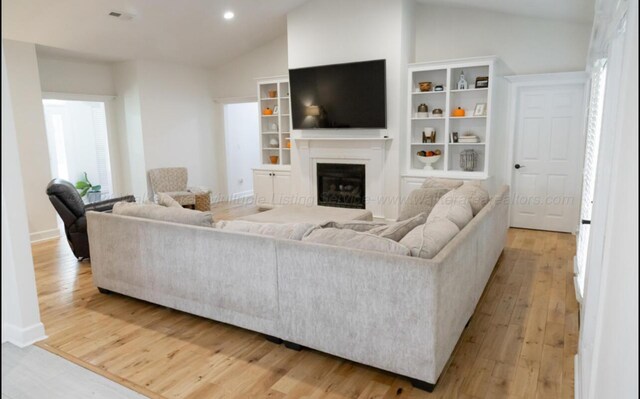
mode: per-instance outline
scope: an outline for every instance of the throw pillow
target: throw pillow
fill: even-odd
[[[399,243],[410,249],[412,256],[419,257],[426,259],[431,259],[436,256],[445,245],[460,231],[456,225],[447,219],[439,219],[415,228],[404,237]]]
[[[158,198],[158,205],[169,207],[182,208],[182,205],[169,195],[165,193],[159,193],[157,194]]]
[[[230,221],[220,221],[215,223],[214,227],[220,229],[229,231],[249,233],[263,235],[286,239],[297,240],[301,240],[304,235],[311,229],[316,227],[316,225],[309,223],[287,223],[283,224],[275,223],[264,223],[236,220]]]
[[[414,216],[424,212],[428,216],[433,208],[442,196],[451,190],[447,188],[420,188],[412,191],[403,205],[397,220],[402,221],[414,217]]]
[[[353,220],[355,221],[340,222],[330,221],[320,224],[318,228],[327,228],[348,229],[360,232],[370,231],[371,229],[383,226],[387,226],[387,224],[383,222],[367,221]]]
[[[374,235],[364,232],[359,232],[347,229],[328,228],[324,229],[316,229],[304,237],[303,241],[350,248],[400,255],[410,256],[411,252],[408,248],[392,240]]]
[[[463,184],[462,180],[449,179],[443,178],[439,178],[427,177],[420,188],[447,188],[451,190],[459,187]]]
[[[163,221],[191,225],[207,227],[211,227],[213,222],[212,214],[209,212],[202,212],[183,208],[167,207],[154,204],[141,204],[126,202],[117,202],[113,208],[113,214],[127,216]]]
[[[401,240],[405,235],[416,227],[425,223],[427,218],[427,214],[423,212],[411,218],[388,225],[384,225],[379,227],[376,227],[368,231],[369,234],[373,234],[381,237],[390,239],[397,242]]]
[[[482,209],[490,200],[490,197],[488,193],[484,188],[477,184],[473,183],[466,183],[454,191],[458,194],[465,197],[469,203],[472,209],[473,216],[476,216]]]
[[[455,190],[449,192],[442,197],[434,207],[427,219],[427,223],[441,219],[447,219],[455,223],[460,230],[473,218],[473,213],[469,202],[465,196],[458,194]]]

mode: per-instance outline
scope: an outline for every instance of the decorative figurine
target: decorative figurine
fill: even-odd
[[[462,70],[460,76],[458,83],[457,84],[457,90],[466,90],[468,87],[468,85],[464,75],[464,73]]]

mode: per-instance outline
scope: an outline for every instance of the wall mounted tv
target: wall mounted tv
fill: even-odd
[[[370,61],[312,67],[289,70],[292,121],[294,129],[349,129],[353,128],[368,129],[381,129],[386,128],[386,60],[381,60]]]

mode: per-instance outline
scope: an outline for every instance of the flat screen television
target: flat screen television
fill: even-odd
[[[289,70],[289,75],[293,129],[349,129],[353,128],[368,129],[381,129],[386,128],[386,64],[385,60],[368,61],[294,69]]]

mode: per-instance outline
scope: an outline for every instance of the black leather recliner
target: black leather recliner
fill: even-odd
[[[114,204],[121,201],[135,202],[135,197],[129,196],[106,200],[85,205],[80,195],[74,186],[69,182],[65,180],[55,178],[47,186],[46,192],[51,202],[64,223],[66,237],[72,251],[79,260],[90,258],[89,243],[87,232],[87,223],[85,214],[87,211],[110,212]]]

